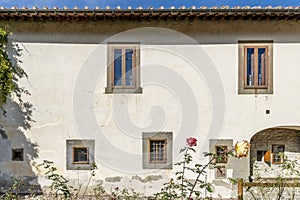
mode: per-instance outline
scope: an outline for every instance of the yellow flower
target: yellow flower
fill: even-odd
[[[249,142],[244,140],[245,141],[237,142],[235,145],[235,155],[238,159],[239,158],[247,157],[248,154],[250,149],[250,144]]]

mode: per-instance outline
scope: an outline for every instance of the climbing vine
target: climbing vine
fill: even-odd
[[[0,27],[0,106],[2,107],[3,104],[6,103],[7,99],[11,97],[12,94],[15,94],[19,101],[22,102],[21,97],[22,93],[28,93],[24,88],[18,86],[18,81],[20,78],[27,77],[27,75],[20,65],[21,61],[19,59],[21,53],[21,49],[15,44],[8,42],[8,37],[11,33],[4,29]]]

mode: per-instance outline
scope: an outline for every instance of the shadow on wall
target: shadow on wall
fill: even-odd
[[[5,193],[17,180],[20,184],[14,192],[27,194],[28,193],[41,194],[42,192],[41,187],[38,182],[37,177],[32,168],[32,164],[37,157],[38,159],[38,153],[37,144],[33,142],[28,138],[25,135],[24,131],[31,128],[30,124],[34,122],[32,118],[32,104],[25,102],[18,103],[10,99],[9,98],[2,108],[5,110],[5,114],[0,114],[0,177],[0,193]]]

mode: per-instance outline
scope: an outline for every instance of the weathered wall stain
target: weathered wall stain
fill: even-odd
[[[10,175],[11,174],[4,173],[2,174],[0,174],[0,181],[1,179],[0,190],[2,192],[8,190],[16,181],[20,182],[20,184],[17,189],[18,191],[18,193],[22,193],[26,194],[33,193],[39,195],[39,194],[43,194],[42,190],[39,184],[38,185],[37,177],[31,176],[26,176],[18,177],[17,179]]]
[[[107,182],[121,182],[122,177],[118,176],[114,177],[106,177],[105,180]]]
[[[143,183],[154,181],[155,181],[159,180],[163,178],[161,175],[151,175],[144,177],[146,178],[141,178],[140,176],[134,175],[136,176],[132,176],[133,181],[134,180],[138,180],[142,182]]]

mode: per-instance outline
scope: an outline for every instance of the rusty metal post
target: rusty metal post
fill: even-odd
[[[238,200],[243,200],[243,179],[239,179],[238,182]]]

